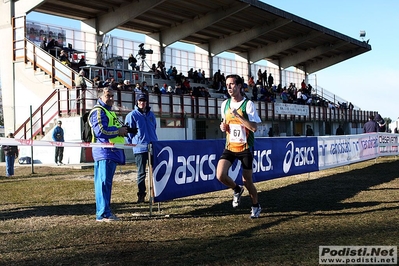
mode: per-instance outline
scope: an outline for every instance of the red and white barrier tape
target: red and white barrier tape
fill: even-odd
[[[0,138],[0,145],[26,146],[37,146],[60,147],[94,147],[113,148],[126,149],[130,149],[134,147],[145,147],[148,145],[138,144],[121,144],[105,143],[101,143],[69,142],[64,142],[48,141],[38,140],[24,139],[4,138]]]

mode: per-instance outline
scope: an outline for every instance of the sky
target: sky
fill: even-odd
[[[353,38],[363,40],[359,37],[361,29],[366,32],[365,40],[369,40],[372,50],[332,66],[316,72],[317,85],[351,102],[363,110],[377,111],[385,118],[389,117],[394,121],[398,119],[399,115],[399,78],[399,30],[399,0],[336,0],[332,1],[322,0],[268,0],[263,2]]]
[[[261,0],[263,2],[350,37],[360,40],[360,31],[366,31],[365,40],[369,40],[372,50],[309,75],[311,81],[317,80],[317,85],[352,103],[363,110],[372,111],[378,111],[382,117],[397,120],[399,116],[399,106],[395,105],[399,103],[399,50],[399,34],[398,30],[399,24],[399,0],[336,0],[332,1],[322,0]],[[52,25],[59,25],[71,28],[79,28],[80,24],[78,21],[72,23],[67,19],[58,18],[50,21]],[[42,14],[36,13],[28,14],[28,20],[37,21],[45,21]],[[126,34],[116,29],[110,34],[126,38]],[[131,34],[128,39],[139,40],[140,35]]]

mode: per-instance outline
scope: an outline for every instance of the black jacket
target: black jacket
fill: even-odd
[[[16,146],[6,145],[2,145],[2,148],[4,152],[5,156],[10,156],[15,155],[13,156],[18,157],[18,147]]]

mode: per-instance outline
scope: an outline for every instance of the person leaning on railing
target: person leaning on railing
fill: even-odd
[[[59,59],[61,62],[61,63],[70,67],[71,65],[71,63],[68,58],[68,54],[63,50],[61,50]]]
[[[84,76],[85,78],[85,72],[84,70],[80,70],[78,74],[78,76],[75,81],[75,86],[76,88],[85,89],[87,88],[87,85]]]

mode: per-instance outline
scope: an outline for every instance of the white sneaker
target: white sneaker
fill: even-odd
[[[240,186],[241,189],[239,193],[234,193],[233,195],[233,199],[232,204],[233,208],[235,208],[239,206],[241,197],[244,191],[244,187],[242,186]]]
[[[119,219],[116,215],[112,214],[112,215],[106,218],[104,219],[106,219],[110,222],[116,221],[120,221],[120,217]]]
[[[116,215],[112,214],[111,216],[105,218],[105,217],[95,220],[98,222],[109,222],[120,221],[120,220]]]
[[[251,207],[251,214],[250,218],[259,218],[260,216],[261,208],[260,204],[259,207]]]

